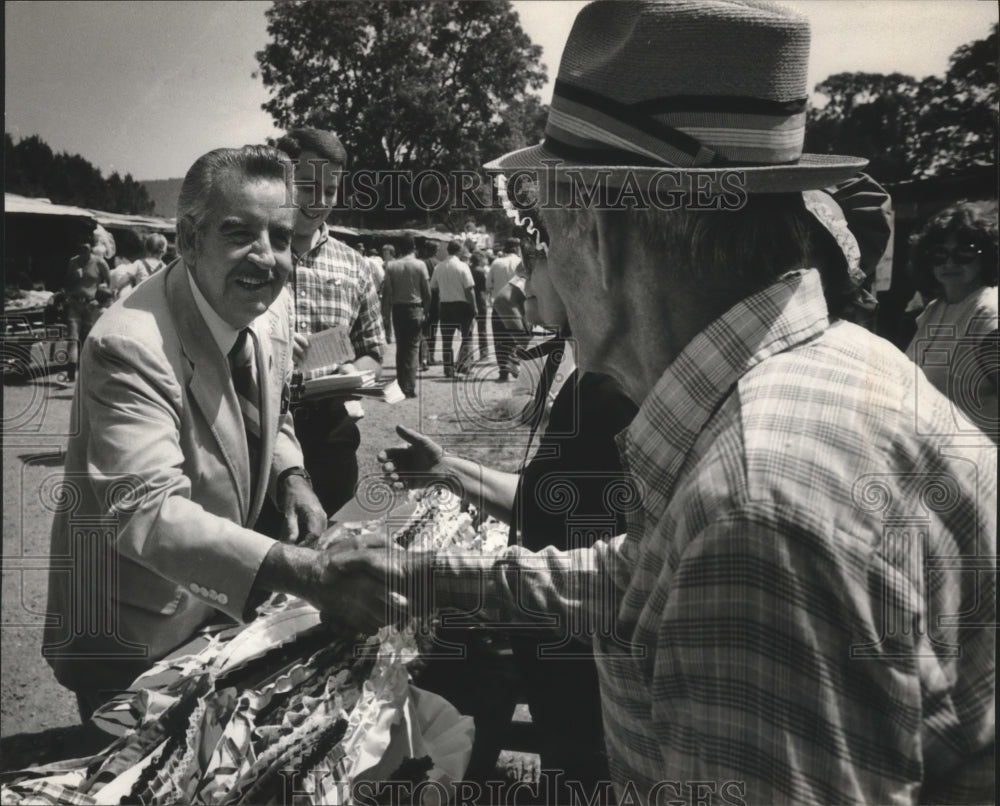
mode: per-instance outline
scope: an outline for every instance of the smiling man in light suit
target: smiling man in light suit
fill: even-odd
[[[83,718],[221,613],[245,621],[266,592],[279,591],[304,597],[323,610],[343,610],[381,601],[379,594],[360,596],[367,577],[345,580],[352,553],[324,554],[289,543],[324,530],[327,517],[302,468],[302,455],[288,410],[288,381],[292,364],[292,343],[286,305],[278,300],[291,269],[295,209],[291,201],[291,165],[283,154],[267,146],[212,150],[195,162],[184,180],[178,206],[179,259],[106,313],[85,344],[65,468],[64,501],[53,522],[48,614],[43,651],[61,683],[76,692]],[[251,529],[268,494],[285,517],[280,541]]]

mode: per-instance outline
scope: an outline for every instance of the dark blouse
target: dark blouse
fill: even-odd
[[[637,406],[605,375],[574,371],[562,387],[553,404],[548,425],[538,442],[537,451],[520,476],[512,513],[511,543],[519,541],[525,548],[536,551],[550,545],[563,549],[590,546],[598,536],[610,536],[625,531],[624,514],[608,504],[607,498],[615,499],[613,486],[622,482],[624,476],[614,436],[627,427],[637,412]]]
[[[550,545],[565,549],[589,546],[599,537],[605,538],[625,531],[624,515],[607,502],[622,498],[614,494],[614,486],[623,483],[624,475],[614,436],[628,426],[638,409],[607,376],[574,371],[560,390],[552,406],[549,422],[539,441],[538,450],[521,474],[512,511],[511,541],[519,540],[524,547],[536,551]],[[569,639],[557,629],[555,634],[541,630],[512,632],[509,639],[540,744],[543,767],[561,770],[566,777],[592,786],[609,775],[604,748],[600,692],[596,668],[588,644]]]

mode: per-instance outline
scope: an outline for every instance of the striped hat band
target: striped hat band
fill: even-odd
[[[787,103],[741,96],[678,96],[626,104],[558,79],[555,84],[545,135],[545,146],[548,151],[565,159],[593,164],[627,164],[689,168],[793,163],[802,155],[807,101],[804,97]]]

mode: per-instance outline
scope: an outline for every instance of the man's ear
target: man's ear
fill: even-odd
[[[194,266],[197,249],[198,233],[193,221],[188,216],[177,220],[177,251],[183,257],[184,261],[189,267]]]
[[[606,291],[610,290],[614,284],[619,283],[628,264],[628,240],[626,228],[621,226],[621,221],[614,211],[594,209],[590,212],[593,218],[590,228],[590,236],[593,240],[592,246],[597,254],[600,263],[602,288]]]

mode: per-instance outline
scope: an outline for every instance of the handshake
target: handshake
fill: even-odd
[[[281,542],[275,544],[265,558],[258,573],[255,588],[261,591],[286,593],[305,600],[317,608],[330,625],[355,633],[371,634],[387,624],[406,620],[414,615],[410,603],[418,580],[429,580],[433,553],[428,551],[404,550],[384,532],[344,536],[322,550]],[[422,486],[438,478],[443,452],[436,444],[417,433],[398,426],[397,431],[406,442],[407,446],[387,449],[379,457],[387,481],[398,489],[407,486]],[[428,601],[426,592],[421,591],[420,601]]]
[[[430,552],[407,552],[383,534],[364,533],[360,535],[347,535],[321,550],[277,542],[266,556],[258,574],[257,585],[263,590],[287,593],[307,601],[319,610],[328,624],[349,633],[372,634],[387,624],[401,623],[413,615],[405,593],[412,590],[414,580],[424,576],[432,560]]]

